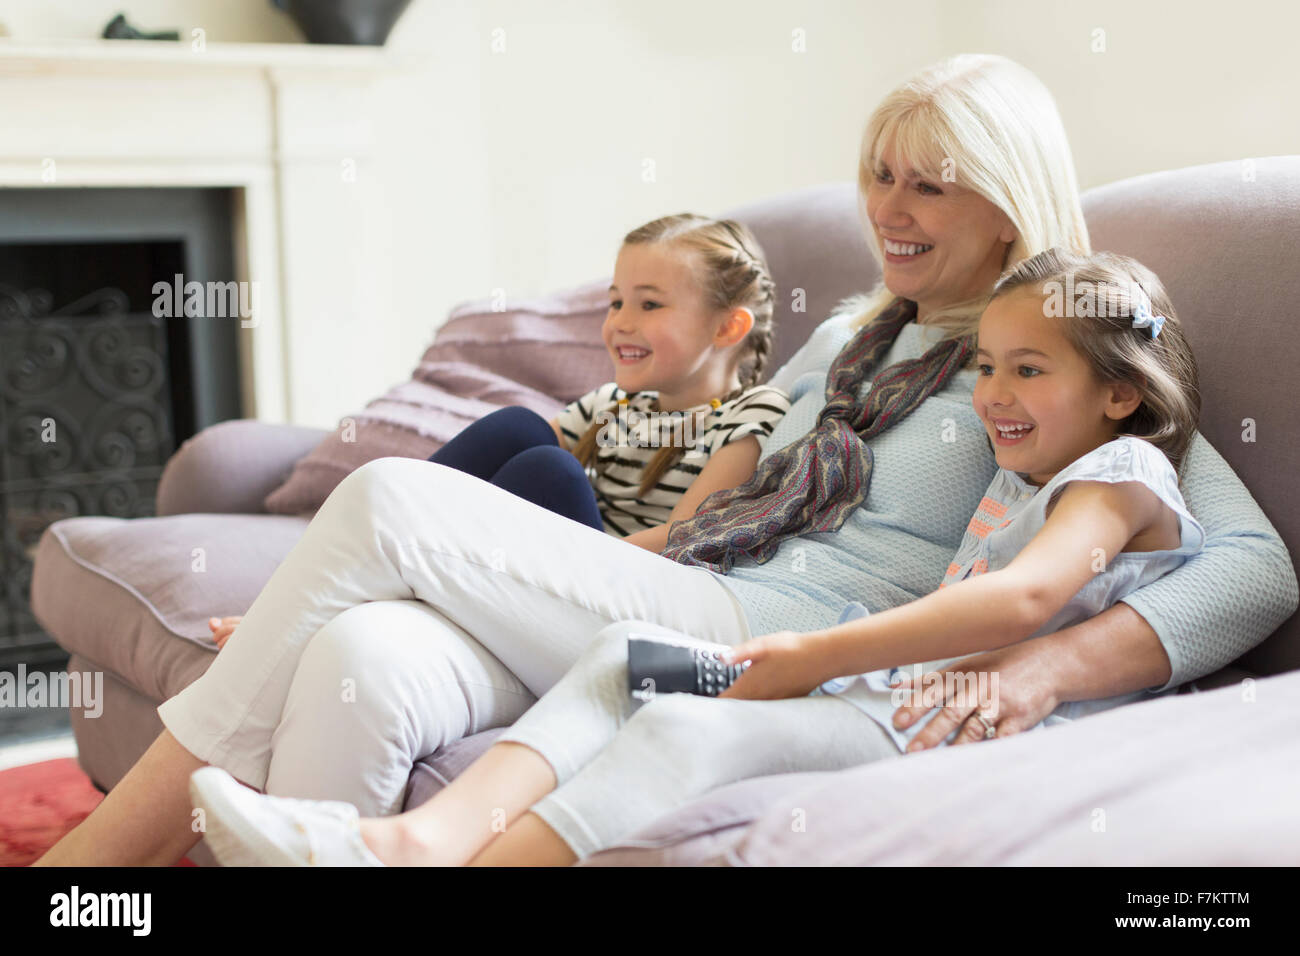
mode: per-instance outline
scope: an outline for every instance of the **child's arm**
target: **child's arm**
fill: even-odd
[[[820,631],[800,634],[785,632],[738,645],[729,655],[731,661],[749,659],[755,662],[723,696],[759,698],[801,696],[833,677],[990,650],[1021,641],[1037,631],[1139,534],[1156,524],[1167,506],[1148,488],[1139,482],[1076,481],[1066,484],[1045,524],[1007,567],[943,588],[916,601]]]
[[[672,523],[692,517],[705,498],[717,491],[732,488],[744,483],[754,474],[760,452],[758,440],[752,435],[747,435],[724,446],[712,455],[699,474],[688,487],[664,524],[629,535],[624,540],[658,554],[664,549]]]

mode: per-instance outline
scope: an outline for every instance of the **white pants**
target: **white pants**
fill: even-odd
[[[571,667],[603,627],[619,619],[649,621],[716,643],[737,644],[750,637],[742,609],[709,571],[684,566],[536,506],[475,477],[427,461],[392,457],[366,463],[341,481],[266,585],[206,674],[157,709],[166,728],[195,756],[270,794],[351,801],[367,816],[400,811],[413,762],[461,736],[512,723]]]
[[[603,628],[565,677],[498,739],[528,745],[550,763],[557,777],[557,788],[531,807],[581,859],[607,847],[681,805],[725,783],[773,774],[837,770],[900,755],[891,737],[867,714],[833,694],[774,700],[717,699],[681,693],[662,694],[641,705],[630,696],[627,666],[629,636],[639,633],[690,641],[690,636],[641,621],[625,621]]]

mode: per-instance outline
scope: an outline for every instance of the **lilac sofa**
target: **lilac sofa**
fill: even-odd
[[[1296,793],[1297,761],[1278,760],[1300,725],[1300,673],[1300,627],[1294,614],[1275,634],[1227,669],[1205,676],[1183,690],[1218,690],[1133,705],[1062,728],[830,774],[788,774],[721,787],[589,860],[586,864],[966,862],[1282,862],[1288,843],[1245,844],[1253,819],[1272,822],[1284,809],[1270,794]],[[105,714],[94,721],[72,713],[82,767],[102,788],[111,788],[161,729],[154,707],[204,672],[214,653],[205,622],[209,615],[243,612],[305,528],[308,518],[265,514],[262,501],[327,433],[316,429],[239,421],[212,426],[183,445],[169,463],[158,491],[158,518],[73,517],[50,526],[39,544],[32,586],[32,606],[42,624],[72,656],[71,667],[105,671]],[[1300,283],[1293,250],[1300,245],[1300,155],[1204,166],[1144,176],[1090,190],[1084,203],[1095,246],[1136,256],[1162,276],[1180,310],[1201,363],[1204,404],[1201,431],[1241,475],[1293,555],[1300,544],[1300,511],[1293,496],[1300,467],[1300,419],[1292,385],[1300,362],[1300,336],[1295,335]],[[841,297],[871,286],[878,276],[861,238],[854,184],[840,183],[795,192],[728,213],[752,226],[768,254],[781,295],[777,364],[786,360]],[[500,733],[489,730],[428,756],[413,769],[406,806],[424,802]],[[1080,837],[1080,813],[1108,811],[1122,840]],[[791,312],[789,291],[806,290],[807,311]],[[206,571],[192,574],[188,554],[205,549]],[[1171,815],[1168,802],[1186,791],[1199,794]],[[1117,764],[1104,756],[1125,745],[1133,760]],[[1254,419],[1256,441],[1242,441],[1243,419]],[[1225,766],[1228,771],[1196,775],[1178,768]],[[1294,858],[1296,823],[1282,827]],[[202,845],[191,855],[198,863],[211,861]]]

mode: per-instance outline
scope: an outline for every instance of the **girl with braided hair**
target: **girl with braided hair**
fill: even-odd
[[[668,522],[689,517],[703,498],[721,488],[730,473],[739,481],[748,474],[712,470],[705,481],[696,481],[711,456],[751,435],[766,437],[789,407],[784,392],[757,384],[771,350],[775,288],[759,245],[745,225],[686,213],[656,219],[627,233],[617,260],[602,337],[614,364],[616,378],[572,402],[549,422],[522,406],[500,409],[468,427],[429,459],[473,474],[526,499],[657,553],[665,546]]]
[[[671,523],[692,517],[703,498],[747,479],[759,452],[758,439],[766,438],[789,408],[788,396],[779,389],[758,384],[772,350],[775,287],[761,248],[750,230],[739,222],[683,213],[659,218],[627,233],[617,259],[602,337],[614,364],[615,378],[571,403],[549,422],[525,406],[507,406],[471,424],[430,457],[429,461],[470,474],[537,505],[656,553],[664,549]],[[228,616],[208,620],[218,649],[223,648],[243,618]]]

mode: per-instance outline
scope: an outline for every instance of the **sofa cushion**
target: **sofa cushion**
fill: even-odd
[[[521,405],[549,418],[566,404],[611,378],[613,368],[599,334],[608,307],[608,278],[551,296],[512,304],[508,311],[494,310],[490,300],[467,303],[454,309],[408,380],[396,386],[353,415],[343,418],[338,427],[297,463],[287,481],[265,498],[266,511],[282,515],[315,511],[344,476],[364,463],[385,456],[427,458],[468,424],[502,406]]]
[[[413,766],[404,802],[405,810],[413,809],[432,798],[494,744],[507,728],[502,727],[485,731],[448,743],[433,754],[424,758]]]
[[[579,866],[677,866],[714,865],[723,859],[752,823],[793,792],[806,790],[815,780],[835,776],[830,773],[789,773],[741,780],[715,789],[662,817],[580,862]]]
[[[1291,673],[1208,692],[1172,696],[1129,705],[1083,718],[1069,725],[1024,733],[1007,739],[907,755],[811,779],[809,787],[781,795],[742,837],[709,862],[757,865],[1106,865],[1245,866],[1292,865],[1300,852],[1300,820],[1293,796],[1300,788],[1300,765],[1295,758],[1295,728],[1300,722],[1300,673]],[[791,812],[802,809],[805,829],[791,828]],[[647,851],[631,862],[658,863],[658,854]]]
[[[263,514],[265,497],[287,480],[295,465],[329,434],[328,430],[246,419],[235,419],[210,425],[185,441],[168,460],[158,482],[155,514],[161,516],[186,513]]]
[[[48,527],[39,542],[31,587],[31,607],[38,622],[68,650],[114,672],[146,695],[160,701],[177,693],[206,669],[215,650],[206,621],[210,617],[244,613],[309,523],[307,518],[259,515],[185,514],[154,518],[83,517],[61,520]]]

